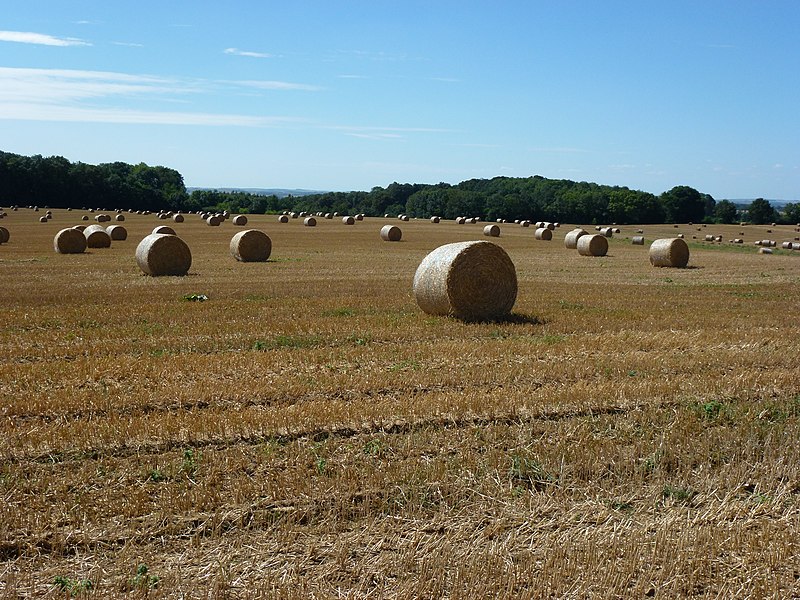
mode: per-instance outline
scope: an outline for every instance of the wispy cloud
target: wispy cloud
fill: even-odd
[[[363,133],[349,132],[344,135],[346,135],[362,139],[381,140],[402,139],[406,136],[390,133]]]
[[[144,45],[139,43],[121,42],[112,42],[113,45],[121,46],[126,47],[144,47]]]
[[[90,43],[76,38],[62,38],[40,33],[13,31],[0,31],[0,41],[32,44],[63,47],[72,46],[90,46]]]
[[[323,88],[313,85],[289,82],[268,80],[243,80],[232,82],[238,85],[264,90],[289,90],[312,91],[319,91]]]
[[[232,48],[227,48],[222,52],[225,54],[245,57],[260,58],[271,58],[275,55],[266,53],[251,51],[247,51],[241,50],[237,48],[231,47]]]
[[[188,95],[215,93],[221,82],[170,78],[110,72],[48,69],[31,69],[0,67],[0,119],[152,124],[240,126],[275,126],[281,124],[302,123],[306,120],[286,117],[145,110],[131,109],[130,104],[144,99],[173,103]]]

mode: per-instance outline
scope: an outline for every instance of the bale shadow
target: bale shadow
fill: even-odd
[[[509,313],[511,314],[489,319],[477,319],[461,318],[460,320],[466,323],[506,324],[538,325],[542,325],[546,324],[546,321],[536,316],[522,313]]]

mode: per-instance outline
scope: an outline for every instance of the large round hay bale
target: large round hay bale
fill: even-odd
[[[86,226],[84,225],[75,225],[77,226],[73,226],[72,228],[82,232],[86,229]]]
[[[207,217],[206,222],[209,226],[219,226],[221,222],[221,218],[215,215],[210,215],[212,216]]]
[[[644,236],[634,236],[632,239],[632,245],[644,245],[644,240],[645,242]]]
[[[364,217],[364,215],[360,213],[355,215],[355,219],[358,221],[363,221]]]
[[[157,226],[152,230],[152,234],[175,235],[177,235],[174,229],[168,226]]]
[[[786,241],[781,243],[783,244],[781,245],[782,249],[792,250],[792,242],[788,241]]]
[[[501,232],[499,226],[495,224],[491,224],[485,226],[483,230],[483,235],[491,237],[499,237]]]
[[[111,238],[102,225],[97,224],[87,227],[83,232],[87,242],[87,247],[92,248],[106,248],[111,246]]]
[[[773,254],[773,252],[772,248],[766,247],[760,247],[758,251],[759,254]]]
[[[289,222],[289,216],[287,215],[280,215],[278,218],[278,222],[280,223],[284,223],[284,224]]]
[[[578,238],[576,248],[580,255],[585,256],[601,257],[606,255],[608,250],[608,241],[605,235],[599,234],[586,234]]]
[[[457,217],[455,220],[456,224],[462,225],[466,223],[466,218],[464,217]]]
[[[174,214],[172,218],[173,222],[178,223],[182,223],[185,221],[185,217],[181,214]]]
[[[674,267],[681,268],[685,267],[688,263],[690,255],[689,248],[686,242],[680,238],[666,238],[656,240],[651,244],[649,252],[649,258],[651,265],[659,267]]]
[[[409,216],[404,214],[404,215],[401,216],[400,220],[405,222],[409,221]]]
[[[304,226],[309,227],[314,227],[318,224],[317,223],[316,219],[313,217],[306,217],[303,222]]]
[[[436,216],[432,216],[430,219],[431,222],[436,224],[440,223],[440,217]]]
[[[39,218],[39,222],[42,223],[47,223],[48,221],[48,220],[47,216],[43,216]]]
[[[125,227],[120,225],[107,226],[106,231],[109,235],[112,241],[123,241],[127,239],[127,231]]]
[[[115,220],[118,222],[124,222],[125,220],[125,216],[122,214],[118,214],[115,216]]]
[[[10,238],[10,234],[8,229],[4,227],[0,227],[0,244],[8,242]]]
[[[137,247],[135,256],[138,266],[145,274],[153,276],[166,276],[171,275],[175,276],[186,275],[191,265],[192,259],[191,252],[187,244],[179,236],[160,234],[150,234],[143,239]]]
[[[59,231],[54,238],[54,249],[57,253],[64,254],[70,254],[83,253],[87,247],[87,240],[82,231],[72,228],[67,228]]]
[[[354,225],[355,221],[354,217],[350,216],[344,216],[342,219],[342,223],[346,225]]]
[[[577,248],[577,242],[580,237],[588,234],[588,232],[581,228],[577,228],[572,230],[565,235],[564,243],[566,248],[573,250]]]
[[[251,229],[242,231],[235,234],[232,238],[230,244],[230,254],[237,260],[243,262],[262,262],[267,261],[271,253],[272,243],[268,235],[258,230]]]
[[[244,226],[247,224],[248,220],[246,216],[241,214],[240,215],[236,215],[232,220],[233,225],[240,226]]]
[[[90,220],[89,219],[88,215],[83,215],[81,218],[81,220],[86,221]]]
[[[600,234],[604,236],[609,238],[612,237],[614,232],[612,227],[602,227],[600,230]]]
[[[534,238],[537,240],[549,241],[552,240],[552,230],[546,227],[542,227],[536,229],[534,233]]]
[[[396,226],[390,225],[385,225],[380,231],[380,236],[382,240],[387,241],[396,242],[401,240],[402,236],[402,232],[400,228]]]
[[[436,315],[450,315],[467,320],[484,320],[500,318],[508,314],[513,307],[517,293],[517,278],[514,265],[507,253],[499,245],[486,241],[468,241],[448,244],[439,247],[427,255],[419,265],[414,276],[413,291],[417,303],[424,312]]]

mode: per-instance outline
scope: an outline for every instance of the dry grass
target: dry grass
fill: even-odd
[[[766,237],[763,227],[747,226],[744,245],[691,242],[692,227],[646,226],[650,239],[685,233],[692,252],[691,268],[667,271],[649,266],[647,248],[630,245],[631,227],[610,239],[608,256],[589,261],[562,246],[567,224],[553,232],[558,244],[536,244],[530,229],[506,224],[498,241],[516,264],[519,287],[513,318],[501,323],[465,323],[420,312],[410,286],[421,259],[440,244],[482,238],[482,226],[408,221],[401,244],[384,244],[375,233],[379,220],[368,218],[350,228],[326,219],[310,230],[298,219],[281,226],[273,216],[251,216],[248,224],[267,232],[274,245],[269,263],[231,262],[228,250],[233,224],[210,228],[197,217],[175,227],[192,249],[193,265],[187,277],[149,278],[136,267],[135,247],[158,222],[156,216],[128,215],[128,240],[73,256],[53,253],[54,233],[80,221],[81,211],[54,210],[50,224],[39,224],[25,208],[2,220],[12,237],[0,247],[0,398],[0,598],[85,596],[277,598],[691,597],[784,598],[800,595],[800,366],[796,358],[800,327],[796,314],[800,254],[777,248],[772,256],[758,256],[752,241]],[[726,240],[738,237],[739,227],[708,227]],[[773,239],[793,239],[792,228],[777,227]]]

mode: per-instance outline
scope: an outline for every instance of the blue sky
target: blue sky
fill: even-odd
[[[465,179],[536,175],[627,186],[658,194],[676,185],[689,185],[718,198],[800,198],[800,1],[478,1],[461,0],[234,2],[6,0],[0,18],[0,150],[24,154],[61,155],[72,161],[145,163],[178,168],[188,186],[307,188],[325,190],[366,190],[393,182],[456,183]]]

